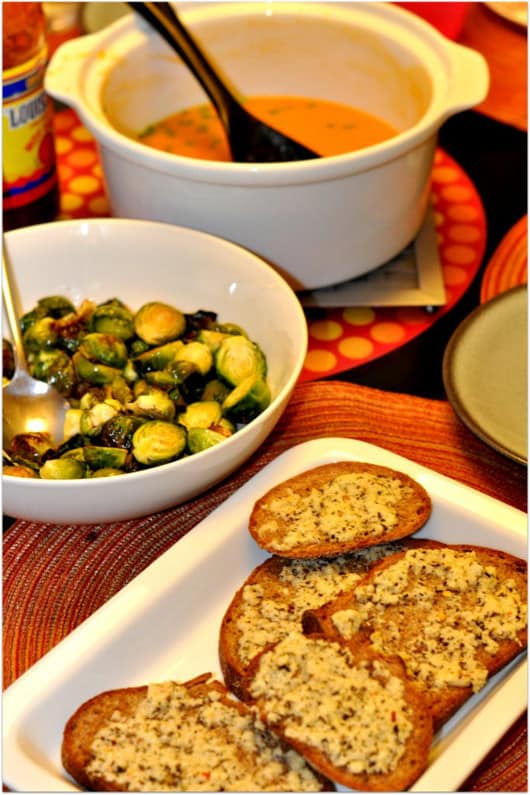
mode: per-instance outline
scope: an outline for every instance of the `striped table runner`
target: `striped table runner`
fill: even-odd
[[[237,473],[201,497],[166,512],[141,519],[103,525],[58,526],[18,520],[4,533],[3,586],[4,611],[3,644],[4,688],[11,683],[59,641],[277,455],[295,445],[316,438],[340,436],[376,444],[526,511],[526,469],[497,453],[471,434],[455,416],[449,403],[390,393],[337,381],[299,383],[281,422],[255,455]],[[526,717],[519,720],[465,784],[462,791],[527,791],[526,770],[527,748]]]

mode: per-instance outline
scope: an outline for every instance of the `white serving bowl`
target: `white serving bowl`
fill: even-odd
[[[54,294],[66,295],[77,305],[85,298],[101,301],[117,296],[135,310],[149,300],[163,300],[189,313],[204,308],[217,312],[219,320],[239,323],[262,348],[268,360],[268,378],[273,398],[268,408],[241,430],[214,447],[181,460],[139,472],[89,480],[42,480],[3,476],[3,512],[10,516],[55,523],[94,523],[128,519],[161,511],[198,495],[236,469],[259,447],[282,415],[303,365],[307,347],[307,326],[301,306],[291,288],[268,264],[236,245],[201,232],[161,223],[122,219],[94,219],[43,224],[6,233],[6,244],[16,278],[23,312],[31,309],[39,298]]]
[[[192,4],[180,12],[188,26],[243,94],[302,95],[345,103],[375,114],[396,127],[400,134],[385,142],[351,153],[303,162],[283,164],[251,164],[210,162],[156,151],[123,135],[119,129],[139,132],[155,120],[206,100],[202,89],[163,39],[134,15],[127,16],[102,31],[61,45],[51,60],[45,83],[48,93],[73,107],[98,143],[113,215],[159,220],[205,230],[244,245],[272,263],[296,289],[314,288],[343,281],[374,269],[401,251],[417,234],[428,206],[430,175],[438,128],[448,117],[483,100],[488,88],[488,69],[482,56],[445,38],[422,19],[396,6],[371,2],[351,3],[233,2]]]

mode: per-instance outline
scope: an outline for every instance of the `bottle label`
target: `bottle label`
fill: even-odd
[[[3,72],[3,210],[13,209],[29,204],[45,195],[53,188],[57,181],[52,123],[53,119],[51,102],[43,90],[43,78],[46,61],[45,49],[30,61]]]

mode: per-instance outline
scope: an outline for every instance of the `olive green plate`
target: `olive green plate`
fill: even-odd
[[[458,416],[479,438],[501,453],[520,463],[527,464],[527,287],[523,285],[514,288],[490,300],[471,313],[459,326],[449,341],[443,359],[443,379],[447,396]]]

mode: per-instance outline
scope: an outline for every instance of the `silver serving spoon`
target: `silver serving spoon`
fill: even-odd
[[[54,444],[62,443],[65,412],[70,406],[66,400],[56,389],[44,382],[30,376],[27,365],[19,322],[19,317],[13,297],[13,281],[4,239],[2,245],[2,292],[15,355],[15,372],[13,377],[3,389],[2,409],[3,417],[3,447],[7,448],[12,439],[17,433],[40,432],[49,433]]]
[[[170,4],[166,2],[131,2],[127,4],[153,27],[163,37],[185,62],[200,83],[214,105],[225,129],[233,159],[237,162],[257,162],[278,163],[319,158],[318,154],[258,119],[249,112],[236,97],[234,89],[230,88],[225,78],[221,78],[205,54],[199,47]]]

